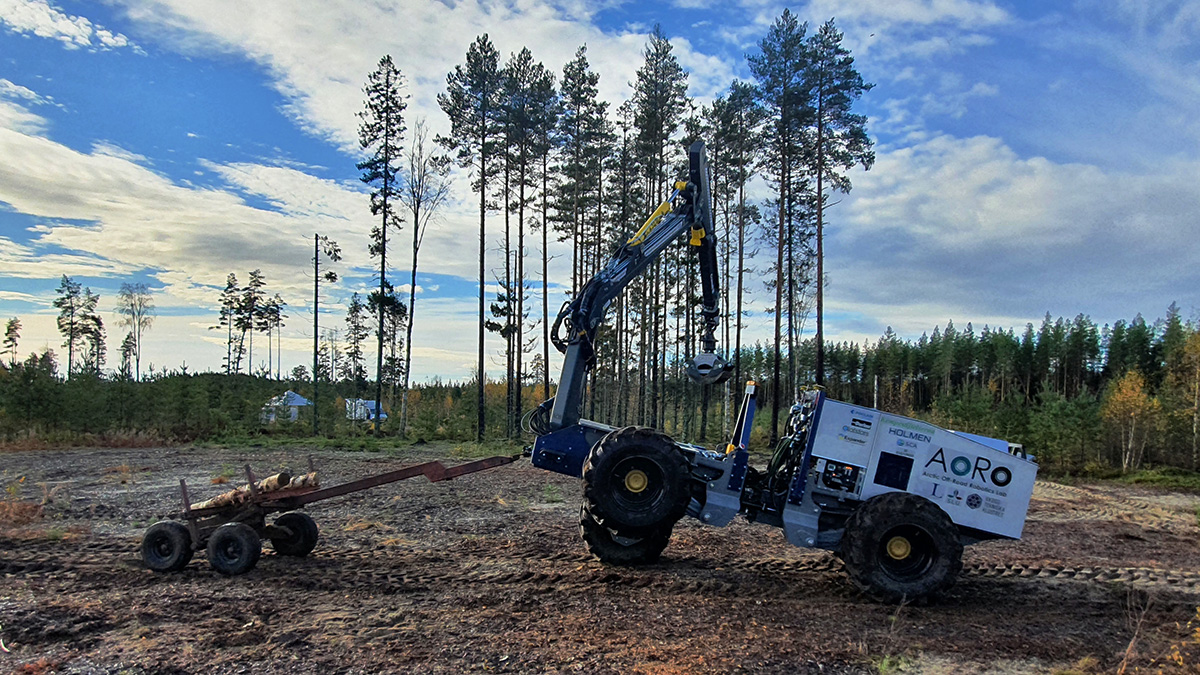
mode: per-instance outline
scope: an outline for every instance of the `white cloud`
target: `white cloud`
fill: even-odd
[[[1200,271],[1193,265],[1200,255],[1193,214],[1200,212],[1200,187],[1191,177],[1200,174],[1200,161],[1169,162],[1153,171],[1138,174],[1107,172],[1090,165],[1056,163],[1040,157],[1022,158],[997,138],[979,137],[961,139],[940,135],[907,148],[881,149],[873,170],[855,175],[855,191],[845,204],[830,212],[829,270],[833,281],[829,297],[876,319],[880,324],[905,325],[932,316],[977,322],[1023,316],[1036,321],[1044,313],[1089,313],[1104,322],[1155,309],[1144,305],[1146,297],[1159,298],[1163,307],[1177,299],[1185,306],[1200,305]]]
[[[57,40],[70,49],[85,48],[95,50],[105,50],[129,47],[137,48],[125,35],[113,32],[95,24],[85,17],[68,14],[44,0],[0,0],[0,24],[6,25],[11,32]]]
[[[243,281],[248,270],[263,269],[271,292],[280,292],[291,305],[286,340],[300,345],[284,358],[304,362],[305,324],[310,325],[312,234],[329,235],[342,245],[343,261],[334,265],[345,281],[323,287],[323,306],[340,312],[344,299],[377,264],[367,256],[367,237],[373,222],[362,185],[318,178],[291,167],[246,163],[224,164],[200,161],[209,174],[218,176],[226,188],[179,185],[146,165],[146,159],[108,142],[96,142],[90,152],[79,152],[29,130],[0,129],[0,203],[37,219],[32,239],[21,242],[0,236],[0,265],[11,278],[56,279],[61,275],[116,278],[146,272],[156,280],[155,304],[173,314],[189,309],[190,321],[160,321],[158,338],[172,349],[151,356],[158,364],[176,366],[185,353],[193,369],[220,367],[219,338],[205,329],[216,318],[194,314],[214,307],[227,274],[234,271]],[[474,343],[475,310],[474,289],[465,298],[425,297],[419,309],[426,323],[418,330],[419,344],[433,345],[454,356],[448,361],[427,361],[413,371],[419,375],[466,376]],[[450,213],[429,228],[422,251],[421,271],[473,279],[477,268],[477,221],[467,208],[465,217]],[[56,340],[52,324],[28,329],[27,338],[52,346]],[[408,262],[408,229],[393,239],[394,260]],[[551,265],[562,278],[570,277],[563,258]],[[493,217],[489,239],[494,242],[500,222]],[[251,207],[250,199],[266,201],[271,209]],[[491,246],[489,269],[499,260]],[[190,340],[207,346],[182,348]],[[488,294],[493,296],[499,287],[489,283]],[[21,98],[32,100],[37,95],[29,90]],[[0,300],[26,300],[8,294]],[[441,285],[435,283],[428,292],[437,293]],[[530,246],[530,261],[539,253]]]
[[[1089,0],[1082,5],[1083,9],[1111,19],[1112,25],[1100,27],[1090,25],[1058,30],[1047,43],[1072,54],[1085,53],[1098,55],[1106,66],[1115,66],[1118,72],[1130,78],[1138,87],[1135,107],[1141,114],[1133,121],[1149,135],[1169,138],[1174,130],[1178,130],[1195,141],[1200,140],[1200,119],[1190,112],[1200,107],[1200,75],[1196,46],[1200,41],[1200,6],[1193,2],[1169,3],[1148,3],[1125,0],[1113,3]],[[1146,89],[1152,92],[1152,96],[1145,96]]]
[[[120,159],[137,164],[145,164],[150,161],[144,156],[125,149],[109,141],[98,141],[93,143],[92,154]]]
[[[986,83],[980,82],[974,84],[970,89],[963,91],[948,91],[944,87],[942,92],[926,94],[922,99],[921,111],[923,115],[945,115],[955,119],[961,119],[968,111],[968,104],[971,99],[995,97],[1000,93],[997,86]]]
[[[358,152],[356,114],[362,109],[362,84],[381,56],[390,53],[408,81],[411,117],[427,116],[433,133],[447,133],[445,117],[437,106],[436,95],[445,89],[446,75],[465,58],[467,48],[477,35],[487,33],[504,60],[527,44],[550,69],[561,75],[562,66],[573,58],[577,47],[586,43],[592,68],[601,74],[600,96],[614,107],[629,96],[628,83],[634,80],[647,37],[644,32],[606,32],[589,22],[592,12],[580,3],[556,3],[534,0],[508,5],[471,0],[450,4],[422,2],[349,5],[311,0],[269,0],[248,4],[234,0],[151,0],[144,2],[121,1],[129,17],[161,37],[167,48],[206,55],[216,52],[242,55],[268,68],[277,90],[287,98],[286,110],[299,126],[353,153]],[[727,84],[734,71],[728,63],[693,50],[684,39],[673,40],[682,63],[694,70],[691,79],[699,95],[709,95]],[[439,36],[435,39],[416,39],[412,36]]]
[[[33,134],[42,133],[48,125],[47,120],[28,109],[26,104],[41,105],[53,104],[50,99],[39,95],[26,87],[14,83],[6,79],[0,78],[0,129],[9,129],[20,132]]]
[[[981,27],[1001,24],[1012,20],[1007,11],[992,2],[972,0],[815,0],[809,4],[808,13],[819,16],[844,18],[852,21],[877,23],[883,28],[899,25],[951,25],[961,27]]]
[[[48,304],[49,296],[44,296],[14,291],[0,290],[0,300],[5,301],[11,301],[35,304]],[[4,246],[1,241],[0,246]]]

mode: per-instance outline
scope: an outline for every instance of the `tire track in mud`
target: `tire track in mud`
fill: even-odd
[[[1040,508],[1027,515],[1030,520],[1046,522],[1077,522],[1097,520],[1124,520],[1147,526],[1155,527],[1167,525],[1186,525],[1195,522],[1189,512],[1164,506],[1159,500],[1043,481],[1036,481],[1033,497],[1038,500],[1060,499],[1069,502],[1069,508],[1062,511],[1050,511]],[[1099,502],[1094,504],[1082,503],[1088,501]]]
[[[507,550],[502,557],[487,551],[449,551],[442,549],[359,549],[327,548],[304,559],[291,559],[265,552],[257,571],[240,578],[256,584],[276,585],[322,592],[361,590],[386,593],[418,593],[458,585],[478,587],[525,585],[558,592],[593,592],[598,588],[644,589],[675,595],[687,594],[710,595],[735,594],[740,597],[805,598],[818,594],[853,595],[849,584],[835,583],[842,574],[842,563],[830,554],[796,559],[775,558],[718,560],[685,555],[654,566],[626,568],[604,566],[587,553]],[[103,588],[115,585],[148,586],[223,578],[199,558],[178,574],[156,574],[142,567],[135,541],[77,541],[67,544],[35,542],[0,556],[0,576],[66,582],[74,589]],[[1153,588],[1200,595],[1200,572],[1144,567],[1065,566],[1057,563],[965,563],[962,577],[1024,581],[1040,580],[1128,585],[1137,588]],[[811,583],[814,577],[824,577],[825,585]]]

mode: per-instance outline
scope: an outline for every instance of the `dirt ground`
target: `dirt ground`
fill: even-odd
[[[883,607],[855,593],[832,554],[790,547],[776,529],[741,521],[721,530],[682,520],[661,563],[641,568],[609,568],[588,556],[577,533],[579,482],[519,463],[435,485],[419,478],[309,506],[321,529],[320,544],[308,559],[274,556],[268,544],[256,570],[230,579],[211,571],[201,551],[183,573],[157,574],[143,568],[137,550],[143,528],[179,510],[178,481],[185,478],[196,502],[229,488],[211,483],[249,463],[260,476],[285,468],[299,473],[311,453],[326,486],[448,454],[446,446],[426,446],[398,454],[200,449],[82,450],[0,454],[0,516],[9,516],[0,535],[0,673],[461,673],[617,673],[1102,672],[1200,672],[1198,497],[1107,485],[1077,486],[1038,483],[1023,541],[986,542],[966,549],[964,574],[949,595],[927,606]],[[44,505],[40,518],[14,526],[33,506],[14,508],[16,501]]]

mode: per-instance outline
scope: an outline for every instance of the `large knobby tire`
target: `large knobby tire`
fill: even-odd
[[[937,505],[923,497],[901,492],[893,492],[873,497],[863,504],[848,518],[840,548],[846,572],[854,584],[872,598],[886,603],[921,602],[952,587],[962,569],[963,547],[956,528],[947,514]]]
[[[583,470],[585,507],[598,523],[622,536],[639,537],[672,527],[684,514],[690,500],[688,462],[667,436],[650,429],[629,427],[611,432],[598,442],[589,455]]]
[[[193,554],[191,535],[186,526],[176,521],[161,521],[148,528],[143,537],[141,545],[141,554],[146,567],[157,572],[172,572],[181,570],[191,561]]]
[[[625,566],[648,564],[657,561],[669,542],[673,526],[653,531],[641,537],[626,537],[617,535],[597,522],[588,511],[587,506],[582,506],[580,512],[580,528],[582,536],[589,551],[604,563]]]
[[[300,557],[307,556],[316,546],[318,539],[318,528],[314,520],[306,514],[301,512],[290,512],[282,515],[273,522],[276,527],[285,528],[291,532],[291,536],[285,537],[274,537],[270,539],[272,546],[276,552],[282,555]]]
[[[262,550],[261,539],[255,530],[244,523],[227,523],[215,529],[207,544],[207,555],[209,563],[216,571],[226,575],[240,575],[252,569],[258,561]]]

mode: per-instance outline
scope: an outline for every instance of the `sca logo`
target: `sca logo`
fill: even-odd
[[[998,487],[1005,487],[1011,482],[1012,478],[1011,470],[1003,466],[993,466],[990,460],[985,457],[976,457],[974,461],[965,456],[956,456],[948,460],[943,449],[939,448],[926,464],[925,469],[934,464],[939,464],[944,472],[952,473],[957,476],[962,477],[970,476],[972,480],[978,479],[986,482],[990,482]]]

